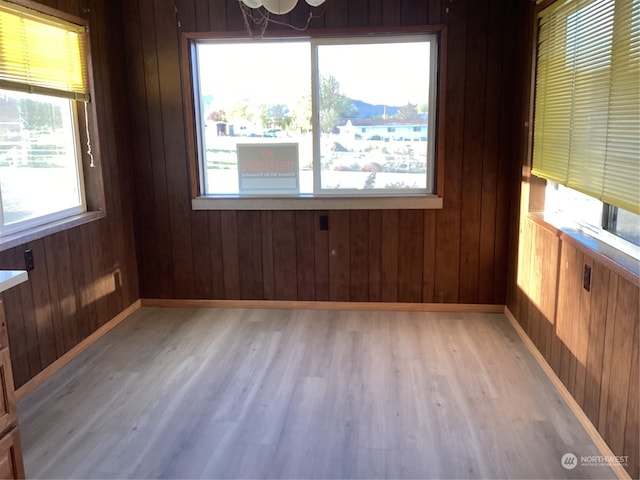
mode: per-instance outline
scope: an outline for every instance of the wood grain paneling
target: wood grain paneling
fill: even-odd
[[[423,302],[432,303],[436,302],[435,292],[436,282],[435,274],[436,256],[436,212],[432,211],[425,211],[424,220],[424,234],[423,241],[424,245],[423,258]]]
[[[260,234],[261,230],[260,212],[253,211],[238,212],[237,218],[239,235],[238,240],[238,246],[240,293],[241,299],[259,299],[264,298],[264,291],[262,282],[260,280],[262,277],[262,247]]]
[[[261,214],[261,234],[263,279],[264,298],[270,300],[275,300],[274,260],[273,253],[272,212],[268,211],[263,211]]]
[[[367,231],[368,243],[368,253],[367,257],[368,263],[368,300],[372,302],[377,302],[381,301],[381,269],[382,247],[381,239],[382,219],[382,211],[378,210],[369,211],[368,233]]]
[[[225,295],[225,287],[224,262],[223,258],[222,227],[222,217],[220,212],[216,211],[207,212],[209,227],[209,248],[210,258],[209,258],[212,274],[212,298],[222,299]],[[203,262],[207,261],[206,254],[203,258]]]
[[[329,232],[315,227],[316,224],[314,222],[315,258],[315,290],[316,300],[321,301],[329,301],[329,259],[330,255],[329,246]],[[323,211],[321,214],[325,214]]]
[[[424,233],[424,212],[419,210],[400,210],[398,218],[398,300],[402,302],[418,303],[422,302],[423,251],[424,247],[423,237]]]
[[[470,1],[467,15],[475,20],[467,23],[467,44],[465,70],[467,78],[473,79],[473,83],[466,82],[464,89],[464,127],[461,132],[463,136],[462,178],[472,178],[478,181],[461,183],[463,201],[467,201],[461,211],[459,292],[461,303],[472,303],[476,301],[479,291],[479,243],[482,214],[483,143],[485,137],[484,132],[487,125],[484,117],[487,87],[487,54],[488,16],[489,10],[484,3]]]
[[[640,475],[640,402],[640,386],[637,380],[640,376],[640,355],[637,354],[640,350],[640,326],[636,322],[633,336],[632,357],[632,363],[629,375],[629,391],[627,407],[624,440],[624,444],[622,452],[623,456],[628,456],[629,462],[627,470],[638,478]]]
[[[329,232],[329,248],[330,252],[329,263],[329,286],[330,300],[337,301],[348,301],[350,297],[351,284],[350,277],[350,215],[348,211],[336,211],[331,214],[329,218],[330,229]]]
[[[507,290],[507,306],[614,453],[626,461],[625,468],[632,478],[640,477],[640,445],[638,372],[639,352],[638,338],[640,321],[639,304],[640,280],[603,258],[600,254],[528,213],[531,197],[539,203],[539,182],[532,182],[530,175],[529,145],[531,141],[531,79],[534,38],[534,9],[533,5],[525,7],[527,19],[518,42],[507,42],[509,48],[519,53],[520,63],[511,85],[521,92],[514,123],[525,128],[513,130],[512,148],[519,161],[513,166],[521,169],[521,180],[511,194],[512,203],[523,207],[513,211],[509,226],[510,255],[507,281],[503,283]],[[582,288],[585,265],[591,267],[590,290]],[[505,242],[501,235],[496,241],[496,249]],[[495,227],[504,228],[505,221],[499,220]]]
[[[520,243],[522,258],[519,267],[520,274],[517,284],[517,295],[509,298],[508,305],[512,311],[518,311],[517,321],[523,326],[547,361],[616,455],[629,455],[627,469],[634,479],[638,476],[638,401],[637,375],[640,287],[617,274],[589,256],[584,249],[560,239],[556,232],[531,219],[524,219]],[[583,272],[586,264],[592,268],[590,291],[583,288]]]
[[[635,331],[638,327],[639,319],[638,309],[640,304],[638,292],[638,287],[620,277],[616,285],[610,284],[610,290],[615,287],[617,300],[614,307],[608,309],[607,322],[613,322],[611,348],[611,356],[603,358],[603,378],[602,395],[608,397],[608,407],[605,411],[601,409],[598,427],[614,452],[624,452],[625,426],[631,427],[626,420],[628,410],[630,387],[630,382],[637,382],[639,378],[631,378],[629,374],[632,370],[633,356],[638,354],[638,350],[633,351]]]
[[[295,211],[296,250],[297,276],[297,299],[315,301],[315,279],[316,275],[314,235],[318,222],[316,213],[307,211]]]
[[[472,88],[474,80],[466,77],[466,54],[468,46],[467,31],[467,1],[447,5],[445,18],[448,28],[447,49],[445,53],[447,60],[447,69],[445,135],[445,146],[446,156],[444,194],[444,209],[438,212],[438,226],[436,232],[436,267],[435,274],[438,281],[436,288],[436,302],[458,302],[460,298],[461,238],[462,238],[461,217],[464,206],[462,202],[462,191],[467,182],[477,184],[479,179],[464,179],[462,172],[464,149],[465,103],[465,84]]]
[[[221,247],[222,253],[222,273],[224,276],[224,292],[225,298],[240,298],[238,245],[237,218],[236,212],[232,211],[225,211],[220,213],[220,229],[222,237]]]
[[[617,454],[630,456],[629,472],[638,477],[638,383],[630,380],[638,377],[638,287],[535,222],[518,220],[520,166],[526,164],[526,88],[529,72],[529,2],[505,0],[468,1],[362,0],[329,1],[314,12],[323,14],[311,22],[312,28],[348,29],[352,27],[445,24],[447,72],[444,130],[444,209],[436,211],[406,211],[390,210],[309,212],[195,212],[191,210],[182,88],[180,74],[179,41],[180,31],[242,31],[244,27],[236,0],[139,0],[104,2],[89,0],[42,0],[43,4],[89,18],[96,83],[95,107],[98,117],[107,217],[0,253],[0,268],[21,268],[24,248],[32,248],[36,263],[28,284],[2,294],[7,311],[15,384],[19,387],[141,296],[158,298],[251,299],[502,303],[506,301],[520,323]],[[299,26],[307,19],[309,8],[302,2],[285,19]],[[592,266],[592,291],[581,289],[583,264]],[[319,230],[318,214],[329,215],[329,231]]]
[[[381,286],[382,292],[381,297],[383,302],[394,302],[398,301],[398,284],[397,280],[398,276],[398,210],[384,210],[382,213],[382,232],[381,241],[382,247],[381,270]]]
[[[297,253],[295,222],[294,211],[277,211],[272,214],[273,261],[274,267],[274,276],[275,300],[283,300],[297,297],[297,280],[298,276]]]
[[[369,212],[365,210],[359,210],[350,212],[349,221],[350,244],[349,255],[350,263],[349,267],[350,277],[350,298],[354,301],[366,301],[370,298],[369,289],[369,264],[368,260],[369,254],[369,242],[367,236],[369,232]]]
[[[191,247],[194,254],[192,259],[193,267],[193,294],[195,298],[214,298],[213,287],[213,275],[211,263],[209,260],[210,243],[211,241],[209,233],[209,221],[208,212],[200,211],[195,211],[191,213],[192,217],[191,224],[192,234],[191,232],[192,243]]]
[[[35,269],[29,272],[29,281],[2,294],[6,309],[15,386],[19,387],[139,298],[134,215],[136,210],[133,193],[133,168],[137,173],[144,162],[133,164],[132,155],[126,78],[122,29],[123,13],[118,2],[98,2],[83,0],[52,0],[42,3],[63,12],[86,18],[90,23],[91,48],[95,88],[91,106],[96,112],[100,142],[92,142],[95,149],[99,149],[105,192],[106,217],[0,252],[0,269],[24,269],[24,249],[33,250]],[[146,261],[158,256],[147,254]]]
[[[204,282],[222,277],[225,298],[328,299],[350,301],[383,301],[504,303],[507,258],[503,240],[496,237],[508,228],[497,224],[509,218],[510,203],[503,200],[513,178],[499,172],[509,172],[513,102],[504,102],[500,92],[510,80],[516,52],[507,49],[506,26],[517,22],[518,11],[503,0],[482,3],[460,0],[453,3],[375,0],[327,2],[313,12],[321,17],[312,21],[312,28],[348,29],[352,27],[446,24],[448,41],[444,55],[448,65],[445,126],[444,209],[437,211],[330,211],[330,231],[320,231],[317,213],[263,212],[255,223],[239,212],[222,213],[221,231],[222,245],[212,242],[213,229],[193,224],[204,217],[190,214],[186,139],[180,88],[179,33],[189,31],[244,31],[242,16],[236,0],[210,0],[204,3],[191,0],[132,1],[123,6],[126,44],[133,52],[127,56],[127,71],[133,84],[132,115],[137,211],[142,296],[160,298],[217,298]],[[297,25],[307,19],[310,7],[303,2],[282,19]],[[196,272],[201,257],[221,258],[224,268],[211,264],[212,271]],[[286,28],[271,23],[270,31]]]

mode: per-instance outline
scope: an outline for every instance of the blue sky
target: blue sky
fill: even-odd
[[[255,40],[250,42],[230,42],[203,45],[199,46],[201,83],[202,95],[212,95],[215,108],[228,108],[239,101],[258,103],[281,103],[293,105],[297,99],[310,93],[310,47],[307,41],[286,41],[271,42]],[[330,74],[337,78],[341,86],[341,93],[351,98],[374,104],[403,105],[409,102],[416,104],[427,103],[429,76],[428,68],[429,50],[425,43],[383,43],[372,45],[357,44],[349,45],[321,45],[319,49],[319,66],[321,74],[326,76]],[[426,62],[418,62],[421,57]]]

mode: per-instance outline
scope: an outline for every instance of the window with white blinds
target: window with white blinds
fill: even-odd
[[[566,186],[636,214],[640,213],[640,0],[559,0],[540,13],[535,102],[533,160],[533,174]]]

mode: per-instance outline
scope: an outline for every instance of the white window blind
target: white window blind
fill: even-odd
[[[640,0],[560,0],[539,14],[539,28],[534,127],[533,173],[634,213],[640,213]]]
[[[36,93],[89,101],[89,87],[86,60],[86,27],[61,20],[21,6],[0,0],[0,88],[31,93]]]

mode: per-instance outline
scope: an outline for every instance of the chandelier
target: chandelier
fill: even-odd
[[[299,31],[303,31],[307,29],[313,19],[322,17],[323,13],[316,15],[310,10],[306,23],[302,26],[296,26],[284,21],[270,17],[271,14],[276,15],[283,15],[292,11],[296,6],[299,0],[237,0],[242,14],[244,23],[246,30],[251,37],[256,38],[262,38],[265,33],[269,23],[285,26]],[[322,5],[326,0],[304,0],[309,6],[316,7]]]
[[[270,13],[278,15],[283,15],[288,13],[294,9],[298,2],[298,0],[239,0],[245,5],[250,8],[255,9],[262,7]],[[313,7],[323,4],[325,0],[305,0],[306,3]]]

